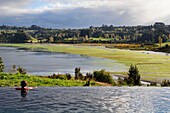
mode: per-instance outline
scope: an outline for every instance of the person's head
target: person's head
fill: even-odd
[[[27,86],[27,82],[25,81],[21,81],[21,87],[23,87]]]

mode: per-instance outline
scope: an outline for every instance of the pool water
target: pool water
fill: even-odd
[[[166,113],[170,112],[170,88],[150,87],[39,87],[35,89],[28,91],[26,97],[21,97],[20,92],[10,87],[0,87],[0,113],[57,113],[94,113],[162,113]]]

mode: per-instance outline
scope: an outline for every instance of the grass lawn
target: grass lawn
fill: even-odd
[[[87,45],[89,46],[83,45],[74,45],[56,44],[0,44],[0,46],[7,46],[20,47],[32,49],[38,49],[36,48],[42,49],[46,51],[57,52],[65,52],[75,54],[80,54],[89,56],[105,58],[109,59],[118,60],[116,61],[122,63],[128,66],[129,67],[131,63],[138,66],[142,79],[145,80],[154,81],[159,82],[164,80],[165,79],[170,79],[170,56],[166,56],[155,54],[146,54],[133,51],[126,50],[120,49],[110,49],[106,48],[103,46],[93,46]]]

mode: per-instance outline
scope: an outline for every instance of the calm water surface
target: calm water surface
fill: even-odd
[[[55,73],[69,73],[73,74],[76,67],[81,67],[81,72],[84,73],[89,72],[93,72],[94,70],[98,70],[105,69],[108,71],[113,71],[111,72],[117,71],[115,72],[127,71],[127,67],[125,65],[118,63],[117,63],[113,60],[105,59],[101,58],[97,58],[79,55],[71,54],[58,53],[44,52],[35,52],[23,50],[19,50],[15,48],[9,47],[0,47],[0,55],[3,59],[5,66],[5,70],[6,72],[10,72],[12,70],[12,66],[14,65],[24,67],[29,74],[38,75],[47,75]]]
[[[4,87],[0,87],[0,113],[55,113],[59,113],[64,112],[69,113],[73,113],[77,112],[82,113],[135,113],[170,113],[170,88],[148,87],[39,87],[33,90],[28,91],[27,97],[20,97],[20,91],[15,91],[15,88]]]

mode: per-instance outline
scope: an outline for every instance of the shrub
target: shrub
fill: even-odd
[[[51,75],[53,76],[49,76],[49,78],[56,79],[66,80],[67,79],[66,75],[60,74],[56,75],[56,74]]]
[[[168,80],[164,80],[161,84],[162,87],[169,86],[170,86],[170,81]]]
[[[106,70],[102,70],[100,71],[95,71],[93,72],[94,78],[96,81],[103,82],[111,84],[114,84],[114,81],[111,75],[107,72],[104,71]]]
[[[7,79],[7,74],[3,73],[0,73],[0,79]]]
[[[119,76],[117,83],[118,86],[127,85],[127,81],[126,83],[127,80],[120,77]]]
[[[149,85],[152,86],[157,86],[157,83],[155,82],[153,82]]]
[[[89,73],[86,73],[86,77],[85,75],[84,80],[85,80],[89,79],[90,81],[93,77],[93,74]]]
[[[18,67],[18,70],[17,68],[18,73],[22,74],[26,74],[26,69],[22,68],[23,67]]]
[[[70,76],[72,75],[68,73],[66,74],[67,80],[69,80],[73,77]]]

